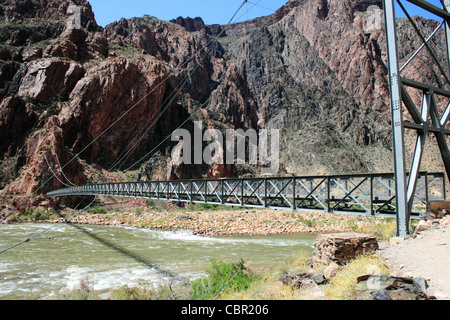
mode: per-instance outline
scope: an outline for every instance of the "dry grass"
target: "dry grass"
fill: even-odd
[[[379,275],[384,274],[389,275],[390,271],[383,258],[376,255],[362,255],[351,261],[346,265],[343,268],[334,278],[332,278],[325,291],[326,297],[329,300],[354,300],[356,297],[357,276],[364,274],[377,274]]]
[[[395,218],[386,218],[383,220],[375,220],[368,223],[358,229],[357,231],[363,233],[370,234],[377,237],[378,240],[387,241],[391,238],[395,236],[397,230],[397,226]]]
[[[259,281],[253,284],[245,291],[221,296],[221,299],[226,300],[301,300],[301,292],[298,290],[294,290],[290,287],[285,285],[280,281],[276,279],[271,278]]]
[[[247,290],[230,294],[221,295],[220,299],[227,300],[309,300],[324,299],[324,295],[322,293],[315,290],[303,289],[296,289],[282,283],[281,279],[284,274],[300,274],[310,271],[310,267],[307,261],[309,257],[305,252],[300,251],[287,261],[274,270],[269,270],[262,276],[261,280],[254,282]]]

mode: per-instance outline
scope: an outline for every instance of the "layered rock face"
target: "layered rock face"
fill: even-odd
[[[219,177],[258,173],[255,168],[222,165],[210,166],[175,166],[170,156],[175,143],[170,140],[170,133],[181,125],[191,130],[195,119],[203,121],[205,129],[281,129],[281,161],[286,173],[302,175],[388,171],[392,164],[385,40],[383,30],[382,1],[348,0],[289,1],[273,15],[227,26],[205,25],[201,19],[179,18],[169,22],[148,16],[115,22],[103,29],[97,25],[90,4],[84,0],[51,0],[29,1],[10,0],[0,3],[0,136],[0,187],[5,195],[21,196],[35,192],[41,194],[66,185],[111,181],[113,172],[129,168],[139,171],[138,179],[164,178]],[[419,72],[420,66],[429,63],[429,58],[422,53],[405,71],[417,80],[421,77],[441,81],[438,70]],[[406,60],[409,53],[421,45],[405,21],[399,21],[400,39],[408,47],[402,53]],[[432,32],[438,22],[416,18],[427,34]],[[431,45],[442,47],[443,32],[439,32]],[[35,197],[33,205],[45,202],[43,197]]]
[[[76,0],[77,26],[72,22],[71,1],[33,1],[33,6],[27,6],[20,1],[12,1],[1,6],[6,21],[1,25],[3,35],[15,28],[1,49],[2,55],[0,122],[1,141],[0,148],[2,163],[2,187],[5,196],[14,196],[14,205],[23,202],[19,195],[44,194],[52,189],[98,181],[107,181],[103,174],[104,169],[113,168],[114,162],[127,146],[137,144],[126,156],[127,162],[132,161],[158,143],[160,136],[166,136],[186,118],[186,111],[181,109],[177,96],[173,91],[173,80],[165,81],[170,73],[168,65],[151,55],[127,57],[110,53],[108,40],[96,23],[89,2]],[[137,133],[159,117],[159,122],[138,141]],[[174,97],[163,116],[159,109],[165,99],[173,93]],[[28,37],[28,33],[36,29],[43,30],[43,36],[36,39]],[[32,197],[33,205],[49,204],[43,197]],[[61,26],[54,34],[54,25]]]

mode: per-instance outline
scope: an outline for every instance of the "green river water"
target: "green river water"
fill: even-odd
[[[210,259],[227,262],[238,262],[241,258],[252,267],[276,267],[300,251],[304,251],[308,254],[312,254],[315,235],[248,236],[244,237],[205,237],[194,235],[189,232],[165,232],[142,229],[104,226],[81,226],[85,231],[69,225],[25,224],[0,225],[0,251],[52,227],[53,228],[32,240],[0,254],[0,300],[45,299],[54,299],[62,292],[77,288],[82,281],[88,281],[91,288],[104,292],[124,286],[155,286],[171,279],[160,269],[192,279],[202,276],[206,268],[210,267]]]

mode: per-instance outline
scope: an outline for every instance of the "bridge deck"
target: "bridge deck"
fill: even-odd
[[[394,174],[369,174],[367,175],[350,175],[303,177],[274,177],[231,179],[159,181],[124,183],[115,183],[95,184],[63,189],[47,193],[47,197],[78,196],[93,196],[97,195],[110,196],[146,198],[185,202],[219,204],[223,205],[264,208],[271,208],[371,215],[396,215]],[[441,173],[421,173],[416,191],[412,216],[420,217],[425,215],[426,205],[430,200],[445,199],[445,176]]]

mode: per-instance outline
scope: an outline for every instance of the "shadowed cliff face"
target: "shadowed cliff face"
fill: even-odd
[[[127,168],[156,147],[159,152],[139,163],[139,178],[162,178],[219,177],[252,173],[254,169],[230,166],[177,167],[171,162],[170,153],[175,144],[169,140],[159,144],[191,115],[184,128],[192,128],[193,120],[203,120],[205,127],[220,129],[252,129],[275,128],[281,130],[281,161],[289,174],[325,174],[391,171],[391,145],[385,37],[383,31],[382,0],[331,0],[291,1],[270,16],[227,26],[206,26],[200,18],[181,18],[168,22],[148,16],[115,22],[103,29],[97,26],[90,4],[84,0],[73,1],[80,15],[74,16],[70,1],[54,0],[9,0],[0,2],[0,136],[0,187],[9,195],[39,194],[68,185],[127,179],[125,175],[106,171]],[[420,71],[431,61],[424,53],[404,71],[416,81],[424,78],[442,81],[438,70]],[[420,44],[407,22],[399,20],[400,39],[406,48],[402,55],[406,59]],[[437,22],[416,18],[427,34],[437,27]],[[35,197],[32,205],[51,205],[45,198]],[[431,43],[442,48],[443,31]]]

